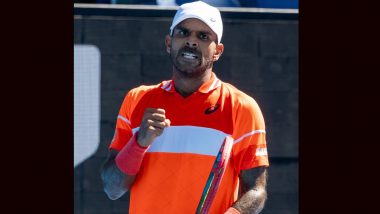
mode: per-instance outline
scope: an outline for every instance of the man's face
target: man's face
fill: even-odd
[[[166,40],[167,50],[170,54],[173,65],[182,74],[189,77],[194,77],[202,75],[207,69],[211,69],[214,61],[218,59],[223,50],[222,44],[216,44],[217,36],[205,23],[197,19],[186,19],[179,24],[174,28],[172,37],[167,36]]]

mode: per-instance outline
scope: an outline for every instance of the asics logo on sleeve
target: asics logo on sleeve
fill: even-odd
[[[205,114],[210,114],[216,111],[220,106],[219,104],[216,104],[210,107],[205,110]]]

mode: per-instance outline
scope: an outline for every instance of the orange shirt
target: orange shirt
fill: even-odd
[[[145,108],[160,108],[165,109],[167,118],[171,120],[171,126],[165,129],[162,135],[156,138],[144,157],[141,167],[136,179],[131,188],[129,214],[151,214],[167,213],[194,214],[201,197],[202,192],[218,151],[226,136],[231,136],[234,140],[230,159],[213,203],[210,209],[210,214],[218,214],[223,213],[237,200],[239,183],[238,177],[240,170],[269,165],[266,147],[264,119],[257,103],[250,97],[229,84],[220,81],[213,72],[210,80],[201,86],[198,90],[188,97],[185,98],[175,91],[173,80],[165,81],[157,85],[137,87],[128,92],[122,104],[118,117],[115,134],[110,147],[120,151],[139,128]]]

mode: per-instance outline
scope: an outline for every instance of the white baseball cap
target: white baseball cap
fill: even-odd
[[[181,5],[177,11],[173,19],[172,24],[170,28],[170,35],[172,35],[174,27],[184,20],[190,18],[194,18],[198,19],[202,21],[210,27],[214,32],[217,35],[218,43],[220,43],[222,37],[223,31],[223,25],[220,12],[217,8],[209,5],[201,1],[194,1],[196,2],[186,3]]]

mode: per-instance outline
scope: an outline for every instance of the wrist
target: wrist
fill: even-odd
[[[138,172],[141,166],[142,161],[145,154],[149,147],[144,147],[138,144],[137,139],[137,132],[136,134],[132,136],[129,142],[120,151],[117,155],[115,159],[115,162],[120,171],[121,171],[125,174],[130,175],[136,175]]]
[[[143,149],[146,149],[150,146],[148,145],[149,146],[141,145],[139,142],[139,137],[138,139],[139,134],[138,136],[139,131],[138,133],[137,131],[133,137],[135,137],[135,142],[137,145],[138,146]]]

